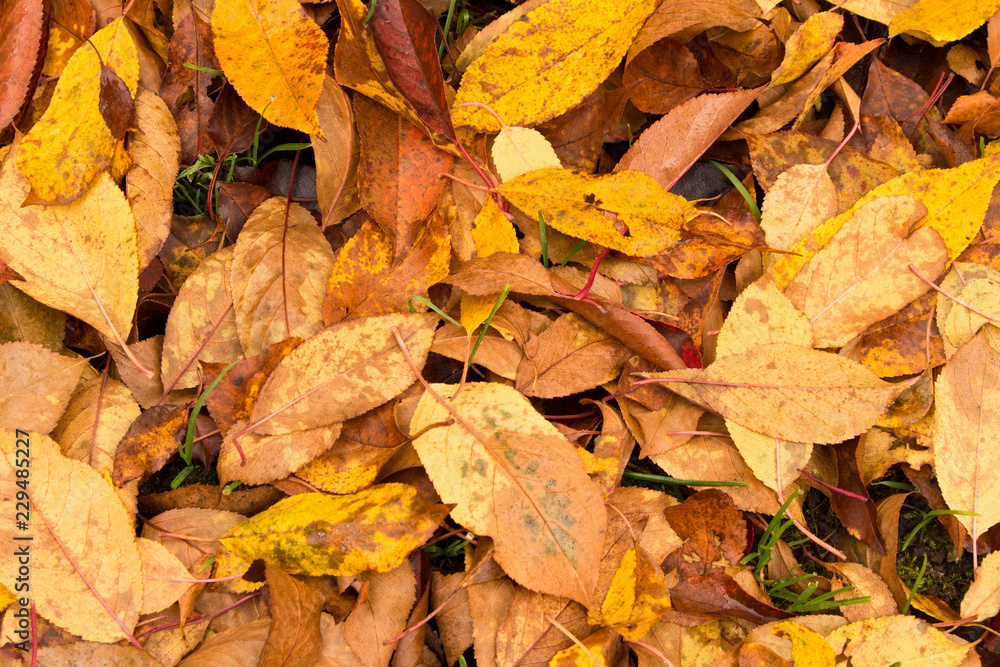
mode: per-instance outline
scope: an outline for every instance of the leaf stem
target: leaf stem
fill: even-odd
[[[926,277],[912,264],[909,264],[908,269],[934,290],[956,303],[992,322],[1000,323],[1000,318],[992,316],[970,305],[946,292]]]

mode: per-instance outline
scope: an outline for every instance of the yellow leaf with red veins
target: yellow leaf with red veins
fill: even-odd
[[[322,135],[317,114],[317,106],[322,89],[329,43],[326,36],[296,0],[217,0],[212,15],[212,28],[216,55],[229,81],[248,105],[274,124],[314,135]]]
[[[348,576],[368,571],[386,572],[400,565],[410,553],[430,538],[449,511],[447,506],[430,503],[412,486],[395,483],[376,485],[355,494],[336,496],[320,493],[304,493],[289,497],[231,529],[220,541],[237,556],[249,562],[259,558],[292,574]]]
[[[81,319],[109,338],[123,340],[131,329],[138,293],[138,275],[136,223],[124,195],[107,174],[99,174],[92,186],[79,198],[65,206],[20,206],[29,191],[29,183],[17,170],[13,155],[8,155],[0,172],[0,259],[27,279],[17,283],[19,289],[40,302]]]
[[[513,388],[494,383],[469,384],[453,401],[446,398],[454,393],[453,385],[431,385],[448,404],[443,405],[428,391],[423,395],[411,421],[411,432],[423,433],[412,443],[443,501],[456,504],[451,518],[477,534],[491,536],[496,544],[496,560],[514,580],[531,589],[588,603],[596,588],[599,564],[604,550],[607,517],[600,491],[588,476],[574,447]],[[449,421],[449,426],[423,430]]]
[[[101,69],[101,61],[124,81],[131,95],[135,96],[138,79],[138,60],[136,46],[121,20],[116,20],[89,38],[93,46],[85,45],[76,51],[61,74],[47,110],[22,140],[17,159],[18,169],[30,183],[30,192],[25,203],[66,204],[80,196],[101,172],[111,165],[117,144],[99,109]],[[99,59],[94,47],[101,53]]]
[[[792,36],[785,45],[785,55],[781,64],[772,74],[772,86],[790,82],[802,75],[829,52],[843,27],[843,15],[831,12],[818,12],[807,19]]]
[[[619,65],[643,22],[654,10],[657,3],[652,0],[555,0],[536,7],[504,30],[466,70],[453,107],[453,120],[456,126],[469,128],[481,132],[495,132],[501,128],[495,117],[482,107],[461,105],[468,102],[476,102],[490,106],[508,124],[523,126],[535,125],[559,115],[581,102]]]
[[[681,196],[666,192],[652,177],[639,172],[627,171],[595,176],[576,171],[544,168],[513,179],[496,189],[512,204],[535,220],[541,212],[546,224],[564,233],[634,256],[644,257],[663,253],[681,242],[684,225],[699,214],[693,205]]]
[[[65,458],[54,441],[42,434],[0,430],[0,497],[10,499],[10,510],[0,531],[0,547],[7,556],[0,560],[0,584],[14,591],[19,565],[14,553],[26,543],[15,538],[30,534],[30,574],[31,598],[39,614],[56,625],[89,641],[114,642],[124,638],[125,634],[115,617],[130,633],[137,623],[143,598],[143,581],[133,522],[110,484],[96,471],[85,463]],[[22,469],[27,450],[30,459],[30,532],[15,529],[13,500],[20,489],[16,471]]]

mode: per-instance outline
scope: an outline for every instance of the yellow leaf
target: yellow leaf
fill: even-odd
[[[964,37],[983,24],[1000,9],[1000,0],[921,0],[914,5],[896,15],[889,24],[889,36],[893,37],[899,34],[906,33],[927,41],[939,47]]]
[[[795,275],[837,232],[862,207],[881,197],[900,195],[913,197],[926,207],[927,213],[917,226],[934,228],[942,237],[948,250],[949,261],[954,260],[968,245],[982,225],[994,185],[1000,180],[1000,156],[990,156],[952,169],[923,171],[906,174],[883,184],[868,192],[848,210],[827,221],[790,249],[795,254],[782,256],[774,263],[772,270],[776,285],[783,290]]]
[[[611,581],[610,587],[599,612],[590,612],[588,622],[597,625],[605,625],[614,629],[630,640],[640,639],[647,634],[653,625],[670,607],[670,599],[663,573],[642,547],[633,547],[626,551]]]
[[[264,384],[251,413],[251,422],[255,424],[254,432],[269,435],[279,435],[337,423],[360,415],[394,398],[417,379],[406,362],[390,330],[395,327],[405,342],[418,368],[423,366],[432,341],[438,317],[424,314],[398,314],[394,313],[347,321],[326,329],[303,343],[283,359]]]
[[[20,290],[47,305],[79,318],[110,338],[122,341],[131,329],[138,293],[138,271],[135,220],[122,192],[106,174],[99,174],[92,185],[82,196],[65,206],[20,206],[29,190],[28,182],[17,170],[12,156],[8,155],[0,172],[0,232],[4,240],[0,247],[0,258],[26,278],[26,282],[17,283]]]
[[[99,109],[101,68],[96,46],[104,63],[122,79],[134,98],[138,79],[138,62],[135,44],[119,18],[92,36],[89,41],[95,46],[84,45],[75,52],[61,74],[49,106],[41,118],[22,140],[17,159],[18,169],[31,185],[25,204],[66,204],[77,198],[112,161],[117,144]]]
[[[355,494],[336,496],[320,493],[304,493],[287,498],[231,529],[219,540],[237,556],[248,562],[259,558],[291,574],[348,576],[367,571],[388,572],[403,563],[408,555],[431,536],[448,513],[448,507],[430,503],[413,486],[394,483],[376,485]]]
[[[996,284],[1000,283],[1000,272],[988,266],[966,262],[955,262],[952,270],[946,274],[940,285],[942,291],[952,296],[960,296],[967,285],[982,280]],[[936,294],[936,321],[939,331],[941,331],[946,357],[950,358],[966,340],[971,339],[971,334],[958,343],[953,343],[949,334],[949,329],[953,329],[956,336],[960,333],[958,327],[959,321],[949,325],[954,310],[959,309],[966,310],[963,306],[956,304],[954,300],[942,294]],[[963,316],[956,316],[963,319],[968,318],[966,326],[971,325],[973,314],[970,312]]]
[[[76,389],[51,436],[58,444],[66,457],[86,462],[97,471],[113,470],[115,452],[118,444],[141,412],[129,389],[121,382],[112,378],[97,377],[82,384]]]
[[[55,353],[37,344],[26,342],[12,342],[0,345],[0,429],[22,429],[48,433],[55,427],[77,384],[86,362]]]
[[[140,557],[144,582],[142,604],[142,614],[150,614],[163,610],[178,600],[192,585],[181,581],[170,581],[166,579],[191,579],[191,574],[183,564],[168,550],[161,543],[140,537],[136,542]]]
[[[593,594],[604,549],[607,515],[599,490],[588,477],[573,446],[514,389],[494,382],[469,385],[445,407],[426,391],[412,418],[411,431],[418,432],[433,424],[450,421],[451,425],[427,430],[412,443],[443,501],[456,504],[451,517],[471,531],[495,539],[497,561],[515,581],[536,591],[588,602]],[[450,396],[455,387],[448,385],[431,385],[439,396]]]
[[[948,250],[940,234],[935,228],[927,226],[915,227],[927,211],[918,200],[907,196],[894,196],[876,199],[859,208],[826,244],[798,273],[785,288],[785,295],[811,320],[814,336],[813,345],[818,348],[840,347],[875,323],[894,314],[929,290],[930,286],[907,268],[914,265],[928,280],[934,281],[943,273],[948,257]]]
[[[951,309],[946,320],[943,332],[950,344],[958,349],[971,339],[984,326],[989,328],[991,336],[986,339],[993,343],[993,348],[997,349],[996,340],[1000,330],[997,326],[996,319],[992,321],[966,307],[959,305]],[[1000,315],[1000,282],[988,279],[970,280],[966,278],[967,284],[958,295],[959,300],[981,312],[996,318]]]
[[[817,632],[803,625],[789,621],[776,624],[771,629],[771,633],[789,639],[792,644],[791,652],[792,662],[797,667],[833,667],[836,663],[836,654],[828,642]]]
[[[0,547],[7,556],[0,560],[0,584],[14,591],[18,573],[18,559],[12,556],[24,542],[15,541],[15,537],[31,534],[30,561],[31,597],[40,615],[56,625],[89,641],[116,642],[126,635],[102,604],[101,599],[130,632],[138,621],[143,594],[143,582],[133,522],[112,487],[92,468],[84,463],[62,457],[57,444],[45,435],[31,432],[20,436],[30,454],[30,533],[16,530],[12,514],[6,514],[6,525],[0,528]],[[19,437],[14,431],[0,431],[0,497],[11,499],[11,513],[18,488],[16,471],[22,469],[26,448],[16,444]]]
[[[492,295],[482,296],[462,295],[460,303],[460,322],[470,336],[481,325],[486,321],[496,305],[500,295]]]
[[[898,615],[856,622],[836,628],[827,636],[827,640],[837,653],[841,654],[855,667],[882,667],[897,663],[902,667],[924,667],[931,664],[937,667],[957,667],[963,663],[971,645],[962,641],[954,642],[946,634],[915,617]]]
[[[516,177],[538,169],[561,169],[562,165],[549,141],[538,131],[522,127],[503,126],[495,140],[491,149],[493,160],[502,181],[506,182]]]
[[[476,247],[478,257],[483,258],[498,252],[518,253],[519,249],[517,236],[513,225],[502,212],[493,197],[487,197],[474,220],[471,235]]]
[[[829,52],[843,27],[843,18],[841,14],[830,12],[818,12],[807,19],[792,36],[786,44],[785,56],[781,64],[772,74],[772,85],[778,85],[790,82],[802,75]]]
[[[956,519],[969,531],[973,540],[1000,521],[1000,505],[995,490],[1000,482],[1000,469],[979,462],[994,461],[1000,454],[1000,394],[995,390],[1000,384],[1000,354],[990,346],[986,332],[980,332],[948,360],[935,385],[934,440],[935,468],[944,499],[950,509],[977,512],[979,516],[956,515]]]
[[[720,358],[703,371],[671,371],[650,376],[677,379],[666,384],[671,390],[752,430],[771,436],[793,441],[832,444],[860,434],[875,424],[895,398],[909,386],[905,383],[893,384],[882,381],[864,367],[837,355],[782,343],[775,343]]]
[[[341,423],[276,435],[263,435],[255,433],[248,433],[238,438],[246,462],[233,444],[233,436],[249,424],[241,421],[233,424],[221,446],[216,470],[222,485],[234,480],[250,485],[260,485],[285,478],[329,449],[335,442],[341,431]]]
[[[682,197],[667,192],[651,177],[639,172],[627,171],[595,176],[576,171],[547,169],[523,175],[499,187],[498,192],[533,219],[541,212],[547,224],[564,233],[631,255],[644,257],[662,253],[678,244],[681,239],[681,231],[686,222],[698,216],[695,207]]]
[[[620,656],[621,650],[620,639],[613,630],[606,628],[597,630],[591,634],[557,653],[549,660],[548,667],[611,667],[622,662],[615,659]]]
[[[765,233],[767,244],[774,249],[786,250],[809,235],[817,226],[836,215],[838,199],[837,189],[824,165],[798,164],[779,174],[767,192],[762,206],[760,224]]]
[[[227,78],[247,104],[274,124],[315,135],[322,135],[317,114],[317,105],[323,85],[326,60],[329,43],[324,33],[295,0],[217,0],[212,15],[212,28],[216,55]]]
[[[463,77],[453,108],[453,123],[481,132],[496,132],[501,124],[487,111],[479,107],[462,107],[461,103],[476,102],[488,105],[505,121],[518,126],[535,125],[555,117],[579,103],[589,94],[618,66],[643,22],[653,11],[657,3],[652,0],[553,0],[531,10],[501,33],[469,67]]]
[[[813,347],[813,332],[811,324],[802,312],[795,308],[789,299],[770,283],[754,283],[747,287],[736,299],[719,332],[716,352],[717,358],[747,351],[766,344],[783,342],[805,347]]]

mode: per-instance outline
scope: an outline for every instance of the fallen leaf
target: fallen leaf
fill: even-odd
[[[215,52],[223,71],[248,105],[272,123],[310,134],[321,134],[316,108],[323,84],[324,66],[329,44],[325,35],[298,4],[290,0],[217,0],[212,13],[212,26]]]
[[[333,252],[309,212],[296,203],[287,204],[285,198],[275,197],[261,204],[249,218],[234,247],[230,280],[237,330],[246,356],[257,356],[268,346],[291,336],[308,338],[322,329],[321,307],[327,279],[333,266]]]
[[[780,66],[772,73],[771,84],[778,85],[790,82],[802,75],[832,49],[836,38],[842,30],[844,20],[842,15],[834,12],[817,12],[804,21],[785,45],[785,56]]]
[[[82,361],[60,355],[36,344],[25,342],[13,342],[0,345],[0,418],[0,429],[25,429],[47,434],[53,430],[66,407],[84,369]]]
[[[588,616],[588,622],[609,627],[621,633],[626,639],[635,640],[645,636],[652,626],[670,606],[670,599],[663,573],[642,548],[635,547],[626,551],[610,585],[610,589],[600,608],[600,612],[591,612]]]
[[[663,252],[680,241],[680,228],[696,215],[694,207],[682,197],[665,192],[655,181],[641,173],[629,171],[600,176],[590,176],[577,171],[547,169],[532,172],[509,181],[498,188],[498,192],[533,219],[541,211],[547,224],[563,232],[631,255],[648,256]]]
[[[1000,509],[995,501],[995,485],[1000,482],[993,467],[980,465],[981,460],[990,458],[996,442],[998,408],[993,407],[999,396],[994,390],[1000,380],[1000,353],[990,346],[986,332],[981,332],[957,352],[945,365],[935,384],[934,445],[935,465],[938,481],[949,509],[976,512],[978,516],[955,516],[975,539],[1000,520]]]
[[[1,74],[6,83],[0,98],[0,129],[7,127],[14,119],[25,103],[30,101],[30,94],[40,66],[39,56],[45,53],[41,43],[47,39],[47,25],[48,17],[45,3],[40,0],[22,0],[18,2],[5,3],[0,13],[0,60],[4,65]]]
[[[386,644],[386,640],[397,636],[404,630],[407,618],[417,598],[417,582],[412,564],[404,562],[394,569],[386,572],[363,573],[360,578],[361,592],[358,605],[345,622],[344,633],[348,644],[354,654],[362,658],[362,663],[368,667],[387,667],[398,642]]]
[[[85,42],[85,38],[93,33],[95,25],[95,12],[87,0],[57,0],[51,3],[51,14],[49,18],[48,41],[42,71],[42,76],[53,76],[62,72],[66,64],[74,52]]]
[[[330,449],[340,434],[342,426],[338,423],[276,435],[263,435],[256,433],[247,433],[239,437],[240,450],[233,443],[234,435],[242,431],[248,426],[247,422],[239,421],[232,424],[220,449],[216,470],[223,485],[235,480],[250,485],[260,485],[284,479]]]
[[[136,544],[142,567],[143,585],[142,614],[151,614],[164,610],[178,600],[191,585],[182,580],[191,578],[190,573],[178,559],[160,543],[138,537]],[[179,579],[183,581],[170,581],[167,579]]]
[[[866,430],[875,423],[905,386],[886,383],[861,366],[835,355],[784,343],[776,343],[762,346],[751,351],[722,357],[705,370],[687,379],[670,372],[657,376],[678,378],[668,384],[668,388],[697,403],[704,404],[721,415],[757,432],[795,442],[833,443],[843,441]],[[781,416],[791,409],[797,416],[786,420]],[[687,386],[686,379],[695,381]]]
[[[140,416],[141,410],[128,389],[123,383],[112,378],[99,377],[80,384],[71,397],[56,426],[51,433],[51,438],[58,443],[64,456],[87,463],[99,472],[113,470],[115,454],[119,443],[135,420]]]
[[[915,617],[897,615],[852,623],[836,629],[827,636],[827,640],[838,654],[842,654],[859,667],[873,667],[886,664],[890,660],[906,665],[931,663],[944,667],[961,665],[971,646],[963,642],[953,642],[947,635]]]
[[[360,205],[357,189],[359,150],[357,135],[354,126],[354,115],[347,94],[328,73],[324,79],[323,88],[317,104],[318,122],[323,135],[322,140],[317,134],[310,138],[315,155],[318,204],[324,221],[331,222],[342,220],[355,212]]]
[[[320,655],[322,643],[320,631],[320,615],[326,598],[318,589],[272,565],[265,568],[268,588],[272,595],[271,628],[261,654],[260,664],[312,665]]]
[[[492,158],[502,181],[506,182],[516,177],[538,169],[561,169],[562,165],[550,143],[539,131],[528,128],[506,125],[501,127],[500,132],[494,141],[491,151]]]
[[[781,250],[787,250],[807,236],[822,223],[836,215],[838,193],[825,165],[798,164],[779,174],[768,191],[761,209],[760,223],[770,247]]]
[[[423,366],[439,318],[422,314],[389,314],[347,321],[326,329],[296,348],[277,366],[261,389],[251,413],[252,430],[259,434],[278,435],[338,423],[360,415],[387,402],[399,394],[417,379],[406,362],[391,331],[396,330],[410,351],[418,368]]]
[[[453,119],[456,126],[492,133],[500,128],[496,119],[481,107],[461,105],[472,102],[488,105],[510,125],[531,126],[553,118],[583,100],[617,66],[643,22],[654,11],[654,3],[647,0],[633,0],[623,3],[605,1],[559,0],[538,6],[505,29],[466,70],[453,107]]]
[[[154,406],[141,414],[131,425],[116,449],[113,480],[117,487],[138,477],[159,470],[177,450],[179,442],[178,437],[187,420],[187,410],[175,407],[161,406]]]
[[[515,586],[513,598],[503,612],[503,617],[496,632],[495,665],[506,667],[522,664],[533,664],[546,665],[560,651],[572,645],[573,641],[551,623],[552,618],[574,636],[585,637],[588,628],[586,611],[580,604],[564,598],[535,592],[520,586]]]
[[[61,74],[51,101],[45,113],[23,138],[17,156],[17,168],[30,184],[30,191],[22,199],[29,204],[67,204],[81,195],[111,162],[116,143],[99,109],[100,87],[99,81],[102,64],[113,69],[134,97],[138,79],[138,67],[135,43],[119,19],[91,36],[90,45],[80,48],[72,57]]]
[[[215,102],[207,95],[213,74],[197,68],[215,69],[219,67],[212,44],[212,32],[209,18],[190,11],[183,18],[179,9],[174,14],[174,32],[168,48],[168,60],[159,93],[177,122],[182,149],[182,158],[185,163],[193,163],[197,157],[210,151],[212,143],[207,133],[208,124],[213,112]],[[186,64],[196,65],[198,68],[186,67]]]
[[[417,437],[413,444],[443,500],[457,505],[452,513],[455,520],[476,533],[492,537],[497,543],[497,561],[515,580],[537,591],[556,593],[587,603],[596,583],[597,565],[603,551],[606,516],[600,494],[585,472],[573,447],[531,407],[526,398],[509,387],[493,383],[472,385],[443,406],[428,392],[423,395],[410,427],[416,432],[433,424],[453,420],[452,425],[431,430]],[[449,392],[447,385],[432,386],[437,392]]]
[[[18,491],[16,470],[23,468],[17,461],[24,460],[25,446],[15,443],[27,441],[30,454],[31,562],[31,586],[32,600],[41,616],[88,641],[116,642],[132,631],[138,621],[142,600],[143,585],[133,523],[111,486],[93,468],[62,456],[56,443],[41,433],[2,431],[0,442],[5,464],[0,469],[0,494],[13,499]],[[14,591],[17,575],[17,558],[6,558],[0,566],[0,584]],[[22,543],[14,540],[25,534],[10,523],[0,534],[0,541],[7,553],[15,554]]]
[[[813,326],[814,344],[817,348],[840,347],[875,323],[891,315],[926,292],[930,287],[907,267],[914,266],[929,280],[935,280],[943,273],[948,257],[948,249],[940,233],[931,226],[916,227],[928,211],[918,200],[903,195],[876,199],[857,209],[854,214],[788,284],[784,294],[806,314]]]
[[[407,555],[430,537],[447,514],[448,507],[429,503],[411,486],[400,484],[380,484],[354,494],[335,496],[319,493],[304,493],[287,498],[230,530],[220,540],[228,549],[247,562],[259,558],[292,574],[345,576],[368,571],[388,572],[403,563]]]
[[[942,46],[947,43],[962,38],[983,24],[1000,9],[1000,3],[996,0],[988,0],[984,2],[963,2],[958,5],[940,0],[919,0],[916,4],[896,14],[888,24],[890,37],[905,33],[925,40],[936,46]]]
[[[1000,611],[1000,572],[998,572],[998,561],[1000,561],[1000,555],[992,552],[984,558],[975,572],[975,577],[968,590],[962,598],[960,615],[964,618],[972,618],[978,620],[988,619]]]

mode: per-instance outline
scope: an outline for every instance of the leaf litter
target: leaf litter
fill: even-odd
[[[530,0],[513,8],[501,2],[228,0],[182,3],[11,0],[0,11],[0,306],[0,604],[3,664],[477,665],[980,664],[993,659],[1000,606],[1000,477],[1000,254],[998,242],[1000,2],[852,0],[836,5],[775,0]]]

